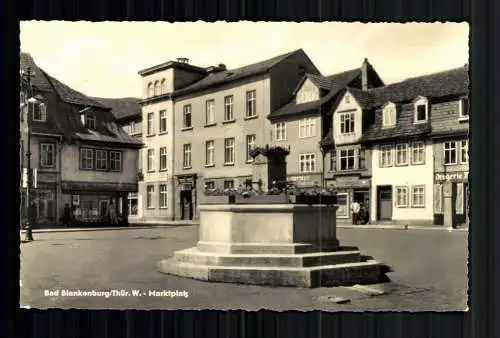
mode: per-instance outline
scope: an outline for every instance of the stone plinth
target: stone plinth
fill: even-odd
[[[359,283],[377,283],[382,276],[379,262],[373,261],[363,261],[358,248],[344,248],[340,246],[336,236],[336,207],[323,205],[269,204],[208,204],[199,206],[200,217],[199,241],[195,247],[175,252],[174,257],[159,262],[159,270],[164,273],[210,281],[309,287],[320,286],[347,285]]]

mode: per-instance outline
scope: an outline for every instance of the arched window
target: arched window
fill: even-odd
[[[165,79],[162,79],[160,87],[160,94],[165,94],[166,92],[166,86],[165,88],[166,83]]]
[[[151,82],[148,84],[147,91],[147,96],[149,97],[153,97],[154,95],[154,90],[153,85]]]
[[[154,96],[156,96],[160,94],[160,85],[159,81],[155,81],[154,88]]]

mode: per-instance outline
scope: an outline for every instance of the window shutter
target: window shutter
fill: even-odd
[[[457,214],[464,214],[464,184],[462,183],[457,183],[456,198],[456,206],[455,204]]]
[[[443,193],[442,195],[443,189],[442,184],[434,184],[434,213],[438,214],[442,214],[443,212]]]

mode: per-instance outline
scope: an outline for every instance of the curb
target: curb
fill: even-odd
[[[469,228],[458,228],[454,229],[446,227],[438,226],[433,227],[431,226],[422,226],[400,225],[339,225],[338,223],[337,228],[354,229],[360,229],[383,230],[424,230],[441,231],[454,232],[459,231],[464,232],[468,232]]]
[[[100,227],[78,228],[66,228],[44,229],[34,229],[32,233],[47,233],[68,232],[81,232],[100,231],[123,230],[149,229],[160,228],[165,228],[181,226],[189,226],[200,225],[197,223],[173,223],[169,224],[145,225],[132,226],[124,227]],[[25,234],[25,230],[21,230],[21,234]]]

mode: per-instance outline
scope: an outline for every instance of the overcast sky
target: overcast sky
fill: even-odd
[[[90,96],[107,97],[141,97],[139,70],[180,57],[188,57],[192,65],[207,66],[223,63],[229,68],[234,68],[302,48],[325,76],[358,67],[366,56],[384,81],[388,84],[410,77],[462,66],[468,62],[468,40],[469,28],[467,23],[364,24],[358,23],[268,23],[264,22],[212,23],[113,22],[93,23],[89,22],[35,21],[21,22],[20,42],[22,51],[30,53],[39,67],[69,86]]]

